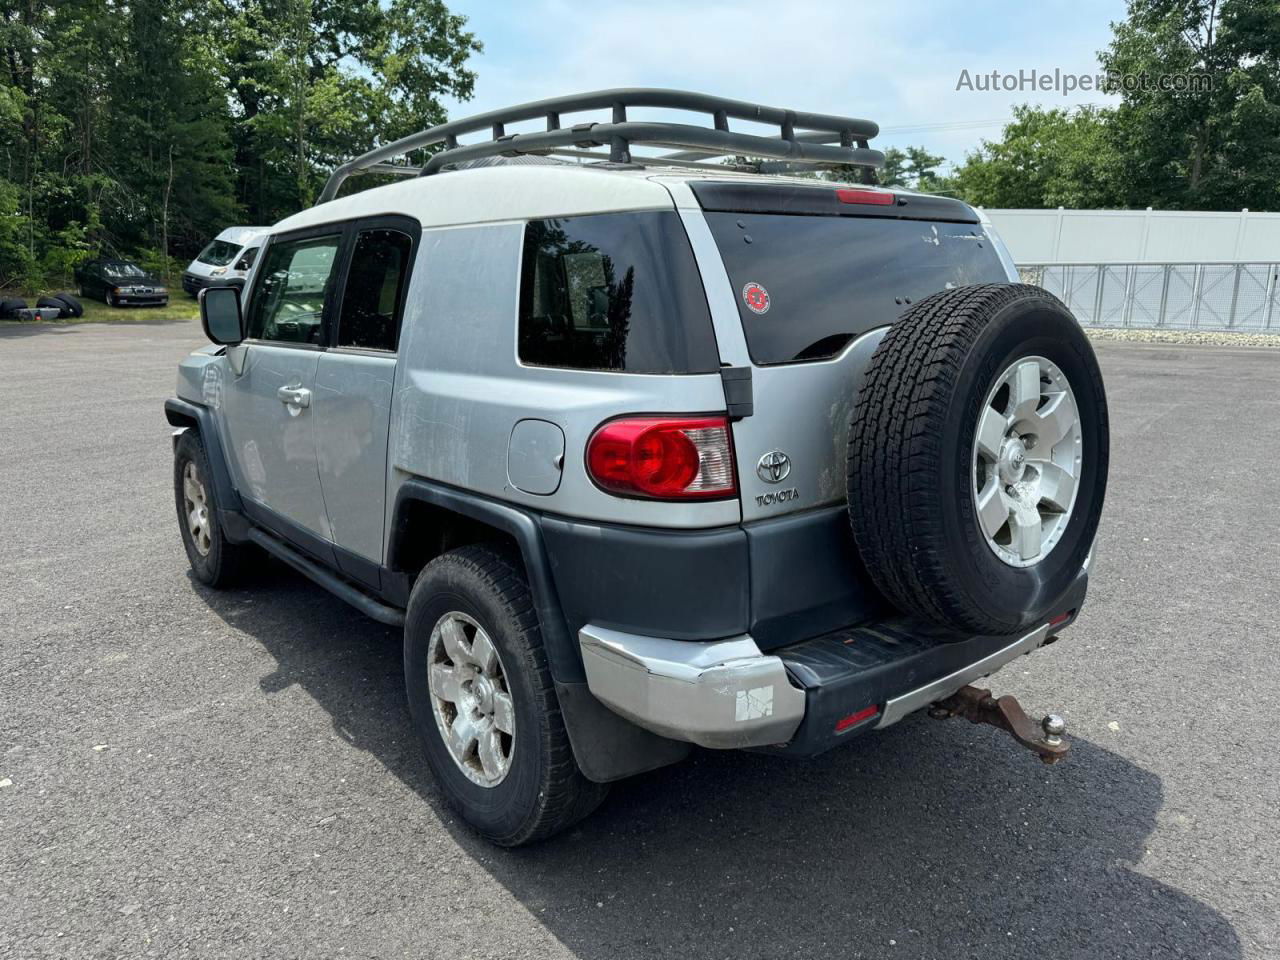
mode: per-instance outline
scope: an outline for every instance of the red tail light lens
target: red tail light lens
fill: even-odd
[[[856,204],[885,205],[894,205],[896,198],[893,193],[878,191],[842,188],[836,190],[837,197],[841,203]]]
[[[611,421],[599,427],[588,442],[586,459],[589,475],[605,491],[621,495],[661,499],[712,499],[734,496],[737,491],[728,421],[724,416],[711,417],[635,417]]]

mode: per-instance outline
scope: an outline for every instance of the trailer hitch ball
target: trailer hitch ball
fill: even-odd
[[[1064,719],[1056,714],[1047,714],[1040,723],[1045,735],[1044,739],[1047,744],[1055,746],[1061,743],[1066,727]]]
[[[1069,745],[1064,739],[1066,724],[1062,717],[1052,714],[1044,716],[1038,727],[1027,715],[1014,696],[993,697],[990,691],[972,686],[966,686],[950,696],[931,705],[928,713],[935,718],[962,717],[976,724],[986,724],[1010,734],[1017,743],[1034,753],[1045,763],[1053,764],[1062,759],[1069,750]]]

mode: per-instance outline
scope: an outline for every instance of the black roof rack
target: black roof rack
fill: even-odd
[[[783,170],[795,165],[880,167],[884,154],[868,147],[867,141],[879,133],[878,125],[868,120],[788,110],[686,91],[643,88],[620,88],[535,101],[441,124],[365,153],[334,170],[316,203],[331,201],[347,178],[355,174],[371,173],[416,176],[432,174],[453,163],[485,157],[531,154],[584,157],[622,164],[632,163],[631,146],[641,144],[672,148],[679,152],[652,158],[640,158],[643,162],[702,167],[701,160],[733,154],[783,161],[770,167]],[[710,115],[712,127],[665,122],[629,121],[626,114],[629,107],[677,109]],[[612,112],[611,122],[588,122],[561,127],[561,114],[609,108]],[[778,137],[738,133],[729,130],[730,118],[779,126]],[[420,167],[388,162],[409,152],[444,145]],[[546,131],[506,134],[505,125],[536,119],[545,119]],[[491,138],[470,144],[459,144],[458,136],[488,129]],[[585,152],[589,147],[609,146],[608,155]]]

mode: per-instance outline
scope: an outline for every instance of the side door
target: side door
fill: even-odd
[[[266,249],[249,302],[240,372],[228,382],[223,400],[228,447],[247,511],[254,520],[331,563],[333,558],[317,464],[314,395],[318,363],[327,342],[346,230],[339,224],[276,236]]]
[[[383,560],[388,439],[398,340],[410,275],[420,235],[420,225],[405,217],[381,217],[352,224],[350,249],[331,347],[320,356],[312,405],[317,427],[318,470],[338,566],[347,574],[375,588],[380,586],[380,567]]]

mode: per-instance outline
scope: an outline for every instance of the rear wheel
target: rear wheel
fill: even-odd
[[[590,813],[605,797],[608,788],[587,780],[576,765],[561,716],[528,586],[515,559],[497,546],[473,545],[447,553],[426,565],[411,594],[405,625],[405,672],[409,708],[426,748],[427,759],[448,803],[479,832],[498,845],[515,846],[542,839],[560,831]]]
[[[968,632],[1012,634],[1062,611],[1051,608],[1079,574],[1092,546],[1103,504],[1109,459],[1108,415],[1102,379],[1092,348],[1076,320],[1056,298],[1038,287],[1005,284],[964,287],[942,292],[915,304],[887,333],[872,357],[857,403],[850,434],[848,489],[854,537],[869,573],[883,593],[901,609]]]

